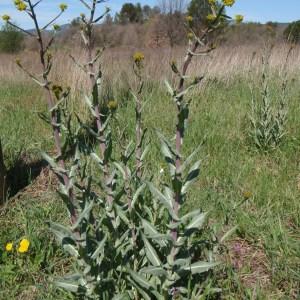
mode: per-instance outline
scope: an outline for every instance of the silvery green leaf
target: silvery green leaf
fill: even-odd
[[[146,255],[150,262],[153,266],[160,266],[162,264],[155,249],[154,248],[144,235],[142,235],[142,236],[144,243],[146,254]]]
[[[120,294],[113,297],[112,300],[130,300],[130,298],[128,294],[129,293],[122,293],[124,294]]]
[[[191,164],[195,156],[199,151],[200,150],[200,146],[198,146],[186,159],[183,163],[179,169],[179,173],[183,173],[185,169],[186,169],[189,164]]]
[[[79,226],[83,219],[88,220],[90,219],[90,213],[94,206],[94,201],[92,201],[89,203],[87,202],[86,201],[84,210],[80,213],[76,220],[76,221],[72,226],[72,230],[74,230]]]
[[[60,242],[62,242],[65,237],[73,239],[73,234],[70,229],[60,224],[52,222],[49,222],[50,230],[55,234],[59,241]]]
[[[58,165],[54,160],[53,158],[52,158],[44,152],[41,153],[41,154],[44,159],[48,162],[51,167],[55,172],[63,174],[67,174],[67,171],[59,166]]]
[[[141,271],[139,272],[152,275],[160,277],[165,276],[167,276],[167,273],[162,267],[158,266],[150,266],[152,267],[148,267],[141,269]]]
[[[165,206],[171,215],[173,215],[173,211],[172,202],[170,202],[170,199],[169,199],[158,190],[151,182],[147,182],[147,184],[153,196],[154,196],[159,199],[161,203]]]
[[[79,253],[78,252],[74,246],[68,243],[64,243],[63,245],[63,249],[67,252],[72,256],[76,258],[80,257],[79,256]]]
[[[195,263],[194,263],[189,266],[184,268],[185,271],[189,271],[193,274],[198,274],[206,272],[211,269],[220,264],[219,262],[210,262],[200,261]]]
[[[135,282],[139,285],[147,290],[153,289],[153,287],[151,283],[143,276],[139,273],[136,273],[135,271],[128,269],[127,270],[127,271],[130,276],[134,281]]]
[[[135,192],[133,196],[132,203],[132,207],[134,207],[140,195],[144,190],[146,186],[145,182],[144,184],[143,184],[140,186],[138,188]]]
[[[93,152],[90,154],[92,159],[100,165],[102,166],[103,164],[103,160],[94,152]]]
[[[144,219],[142,219],[142,223],[144,230],[145,234],[149,237],[151,238],[151,236],[159,236],[160,234],[156,229],[154,225],[153,225]],[[166,246],[166,243],[164,241],[160,240],[156,240],[157,243],[162,247]]]
[[[145,148],[141,156],[141,161],[143,161],[148,153],[150,149],[150,144],[148,144]]]
[[[99,243],[97,248],[94,252],[91,257],[93,259],[97,259],[97,257],[98,257],[100,253],[104,251],[104,247],[107,239],[107,235],[106,234],[100,243]]]
[[[144,289],[133,280],[130,278],[128,278],[128,280],[131,284],[134,288],[135,287],[142,296],[142,299],[145,300],[151,300],[152,298],[146,293]]]
[[[174,91],[173,89],[167,80],[164,81],[168,91],[171,96],[173,97],[175,92]]]
[[[126,177],[126,173],[124,169],[119,163],[115,162],[113,162],[113,163],[121,173],[124,180],[128,179]]]
[[[80,286],[78,285],[80,284],[75,283],[60,281],[55,281],[55,285],[58,287],[62,288],[66,290],[74,293],[78,292]]]
[[[189,188],[191,184],[195,182],[199,174],[200,170],[200,161],[197,161],[191,168],[189,171],[188,175],[183,186],[181,190],[182,194],[186,194],[188,189]]]
[[[120,218],[126,225],[130,226],[130,222],[127,217],[123,210],[119,205],[115,204],[114,205],[114,206],[116,209],[117,214]]]
[[[238,226],[237,225],[235,226],[228,231],[221,237],[220,242],[221,243],[223,243],[228,238],[237,230]]]
[[[187,230],[194,229],[201,229],[201,228],[203,225],[206,219],[207,213],[206,211],[206,213],[202,213],[199,215],[193,218],[191,222],[190,222],[186,228]]]
[[[199,209],[197,209],[193,211],[188,213],[180,218],[180,220],[184,223],[190,219],[194,217],[199,215],[201,212],[201,210]]]

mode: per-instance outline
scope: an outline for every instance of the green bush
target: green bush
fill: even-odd
[[[285,29],[284,34],[285,39],[290,42],[297,43],[300,41],[300,20],[293,22],[289,24],[287,28]]]
[[[15,53],[19,51],[23,48],[23,44],[24,38],[23,34],[17,29],[13,26],[9,24],[5,24],[1,29],[0,34],[0,52],[9,53]]]

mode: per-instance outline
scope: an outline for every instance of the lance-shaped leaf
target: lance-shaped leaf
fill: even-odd
[[[196,155],[196,153],[197,155],[200,149],[200,146],[198,146],[186,159],[182,164],[179,169],[179,173],[181,173],[182,174],[188,166],[189,165],[191,164]]]
[[[127,178],[126,177],[126,173],[123,167],[124,166],[122,166],[117,162],[113,162],[114,166],[115,165],[122,175],[123,179],[126,180]]]
[[[102,256],[104,253],[104,249],[107,238],[107,236],[106,234],[100,243],[99,243],[97,248],[91,256],[92,259],[97,259],[97,257],[98,259],[100,252]]]
[[[202,213],[199,215],[193,218],[186,228],[187,230],[196,229],[201,229],[206,219],[207,213],[206,211],[206,213]]]
[[[74,282],[57,281],[56,281],[54,282],[57,287],[62,288],[70,292],[71,292],[75,293],[79,291],[80,287],[80,285],[78,283]]]
[[[150,238],[153,236],[157,236],[162,235],[156,230],[155,226],[150,223],[144,219],[142,219],[142,223],[144,230],[145,234]],[[155,241],[162,247],[166,246],[166,242],[160,239]]]
[[[66,227],[60,224],[52,222],[48,222],[50,229],[55,235],[60,243],[62,243],[63,239],[68,238],[72,238],[70,239],[74,240],[74,237],[72,231]]]
[[[171,96],[173,97],[175,93],[174,89],[171,87],[170,83],[166,80],[164,81],[168,91]]]
[[[237,230],[238,226],[237,225],[235,226],[224,234],[221,238],[220,241],[220,243],[223,243],[225,241]]]
[[[130,269],[127,269],[127,272],[133,280],[135,282],[139,285],[147,290],[149,290],[153,289],[153,286],[150,281],[147,280],[144,276],[139,273],[137,273],[134,271]]]
[[[141,187],[140,185],[134,194],[133,196],[132,203],[132,207],[134,207],[139,197],[142,193],[144,190],[146,186],[145,182],[143,185],[142,183]]]
[[[94,201],[92,201],[89,203],[87,202],[86,201],[84,210],[80,213],[76,220],[75,224],[72,226],[72,230],[75,230],[81,223],[83,219],[88,220],[90,219],[90,215],[92,208],[93,210],[94,205]]]
[[[94,106],[90,98],[90,96],[89,98],[86,94],[84,98],[84,99],[89,109],[94,117],[97,117],[97,115],[95,111]]]
[[[170,199],[169,199],[156,188],[151,182],[147,182],[147,184],[151,192],[154,197],[157,197],[164,207],[168,210],[170,214],[173,218],[174,220],[178,220],[178,218],[174,213],[172,205],[172,202],[170,202]]]
[[[49,164],[55,173],[60,174],[58,175],[67,174],[67,171],[64,169],[58,166],[54,159],[49,156],[45,153],[43,151],[42,156]]]
[[[101,166],[103,166],[103,160],[95,153],[93,152],[89,155],[91,155],[91,158]]]
[[[189,171],[188,175],[182,188],[181,191],[183,195],[187,193],[188,188],[196,181],[200,171],[200,161],[197,161],[191,168]]]
[[[116,210],[117,216],[119,216],[122,221],[128,226],[130,226],[130,222],[127,217],[125,213],[122,208],[123,207],[121,207],[115,203],[114,202],[114,206]]]
[[[128,294],[129,293],[121,293],[123,294],[116,295],[111,299],[113,300],[130,300],[130,298]]]
[[[152,266],[144,268],[139,272],[152,275],[159,277],[166,277],[167,275],[167,274],[166,270],[162,269],[164,268],[160,266]]]
[[[218,265],[221,263],[217,262],[210,262],[200,261],[195,263],[194,263],[189,266],[188,266],[182,269],[186,270],[184,271],[189,271],[193,274],[198,274],[206,272]]]
[[[146,255],[148,259],[153,266],[161,266],[162,264],[155,249],[154,248],[144,235],[142,235],[143,240],[145,248],[146,254]]]

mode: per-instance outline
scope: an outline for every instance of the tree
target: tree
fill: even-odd
[[[212,13],[211,5],[208,0],[192,0],[189,5],[188,8],[188,15],[192,16],[195,24],[199,26],[207,25],[207,16]],[[216,1],[215,6],[216,6],[216,10],[217,12],[220,8],[222,4],[220,2]]]
[[[299,43],[300,41],[300,20],[293,22],[289,24],[287,28],[285,29],[284,34],[285,39],[290,42],[295,43]]]
[[[183,14],[185,10],[186,6],[186,0],[160,0],[160,7],[162,14],[163,26],[167,36],[169,40],[170,46],[172,47],[179,43],[180,41],[184,40],[185,32],[183,24],[184,22]]]
[[[135,5],[131,3],[124,3],[122,7],[120,12],[118,15],[118,21],[123,24],[129,23],[133,23],[142,22],[143,20],[143,14],[142,9],[140,4],[138,3]]]
[[[9,24],[5,24],[2,28],[0,32],[0,52],[11,53],[15,53],[21,50],[23,46],[24,37],[22,33],[17,29],[13,26]]]

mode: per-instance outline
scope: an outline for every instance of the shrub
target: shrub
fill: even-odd
[[[284,38],[289,42],[295,43],[299,43],[300,41],[300,20],[298,21],[297,21],[290,23],[286,29],[285,28],[284,34]]]
[[[21,50],[23,47],[24,36],[22,32],[16,28],[16,27],[9,24],[5,24],[2,28],[0,32],[0,52],[9,53],[15,53]]]

